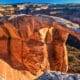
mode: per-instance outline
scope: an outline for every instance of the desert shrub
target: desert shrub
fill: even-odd
[[[70,55],[69,57],[68,55],[68,61],[74,63],[75,63],[77,59],[74,55]]]

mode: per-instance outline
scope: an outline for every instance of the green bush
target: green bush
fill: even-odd
[[[72,63],[74,63],[78,60],[77,59],[75,56],[71,55],[69,56],[68,57],[68,61]]]

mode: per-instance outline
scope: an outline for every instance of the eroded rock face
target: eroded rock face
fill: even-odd
[[[14,70],[12,71],[19,70],[17,71],[22,71],[26,72],[26,71],[30,72],[30,75],[28,76],[33,75],[38,76],[42,74],[42,72],[44,72],[48,70],[53,70],[58,71],[67,72],[68,66],[67,53],[65,44],[68,34],[68,32],[54,27],[54,25],[55,21],[50,19],[51,21],[48,20],[48,18],[38,17],[32,16],[22,16],[24,17],[15,18],[8,21],[3,21],[5,22],[0,23],[0,58],[6,62],[11,66],[10,68]],[[60,27],[61,25],[57,23],[55,26],[59,25]],[[11,79],[14,80],[19,80],[19,78],[15,79]],[[27,78],[23,79],[20,80],[26,80]],[[25,74],[25,76],[27,75],[29,74]],[[7,66],[8,65],[4,66],[7,67]],[[1,70],[0,73],[1,75]],[[14,74],[16,73],[15,71]],[[32,79],[27,79],[30,80]]]

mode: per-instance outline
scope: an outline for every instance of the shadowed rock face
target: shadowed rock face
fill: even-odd
[[[0,72],[1,76],[7,79],[9,76],[9,72],[12,77],[11,76],[10,80],[20,80],[18,79],[21,78],[21,80],[34,80],[32,79],[40,75],[44,72],[48,70],[53,70],[58,71],[67,72],[68,67],[67,52],[65,44],[67,38],[69,33],[77,37],[78,39],[80,36],[79,34],[78,34],[70,28],[70,29],[65,25],[63,25],[57,22],[55,19],[47,17],[39,16],[21,16],[23,17],[14,18],[8,21],[4,21],[0,23],[0,56],[1,60],[0,62],[2,67],[4,67],[6,71],[5,74],[7,75],[4,75],[4,71],[2,70],[0,70]],[[19,75],[20,76],[14,79],[13,79],[14,75],[12,74],[14,74],[18,75],[19,72]],[[6,62],[3,62],[4,61]],[[33,76],[34,75],[36,76]]]

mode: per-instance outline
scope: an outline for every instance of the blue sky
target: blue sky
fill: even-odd
[[[30,2],[36,2],[40,3],[38,2],[43,3],[51,3],[55,4],[53,3],[58,4],[71,3],[80,3],[80,0],[0,0],[0,4],[12,4],[17,3]]]

